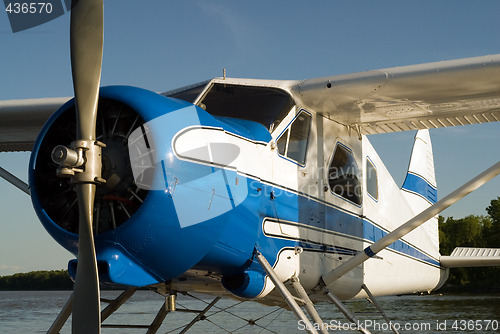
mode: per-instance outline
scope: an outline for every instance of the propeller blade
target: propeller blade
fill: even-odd
[[[95,127],[97,110],[98,94],[101,72],[103,45],[103,0],[73,0],[71,14],[70,40],[71,54],[71,63],[76,104],[77,116],[77,138],[82,139],[95,139]]]
[[[79,208],[79,233],[78,264],[74,288],[74,296],[72,322],[72,333],[100,333],[100,297],[98,271],[92,227],[96,180],[100,178],[101,170],[101,161],[100,148],[95,145],[98,96],[101,72],[103,44],[103,0],[73,0],[72,4],[70,33],[71,61],[77,118],[77,140],[71,144],[81,153],[85,152],[85,161],[84,172],[75,176],[73,181],[76,185]]]
[[[79,207],[79,234],[78,263],[73,295],[74,295],[72,319],[72,333],[100,333],[100,296],[96,257],[92,229],[92,224],[87,223],[93,221],[93,205],[96,185],[92,184],[86,183],[77,185],[77,191]]]

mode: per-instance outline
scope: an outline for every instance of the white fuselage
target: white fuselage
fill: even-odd
[[[294,107],[272,133],[273,140],[266,144],[256,144],[230,134],[219,131],[216,135],[209,129],[197,129],[195,135],[207,142],[219,143],[223,141],[239,147],[240,151],[238,158],[228,164],[225,168],[236,170],[241,177],[255,179],[272,187],[275,207],[278,217],[263,217],[262,232],[268,238],[299,242],[307,246],[283,247],[276,258],[274,269],[283,282],[293,276],[298,277],[305,289],[310,291],[316,287],[323,275],[416,215],[427,203],[416,203],[425,200],[408,196],[397,186],[366,136],[359,136],[357,132],[311,111]],[[330,284],[329,289],[343,299],[366,297],[361,287],[364,283],[374,295],[391,295],[433,290],[441,284],[446,273],[439,265],[439,252],[437,226],[437,219],[433,219],[338,280]],[[300,113],[307,113],[312,118],[304,165],[287,157],[287,151],[281,147],[280,138],[284,136]],[[332,167],[333,161],[346,160],[346,154],[351,156],[350,166],[341,171],[356,176],[358,199],[345,195],[340,191],[333,191],[335,174],[342,168]],[[189,282],[199,291],[220,294],[223,290],[216,283],[207,285],[208,277],[193,273]],[[265,298],[273,289],[274,285],[267,279],[266,286],[258,298]],[[304,217],[299,213],[305,206],[314,214]],[[322,293],[312,294],[312,300],[323,299]],[[188,283],[172,282],[181,290]],[[344,155],[334,157],[337,150]],[[274,292],[267,297],[273,299]],[[355,165],[357,170],[348,169]],[[290,216],[298,219],[285,219]]]

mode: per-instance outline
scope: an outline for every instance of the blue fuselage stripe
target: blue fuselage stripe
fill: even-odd
[[[440,262],[419,250],[413,246],[405,242],[400,239],[393,243],[388,248],[401,253],[420,260],[433,265],[439,266],[439,263]],[[364,239],[371,242],[375,242],[379,240],[389,233],[375,225],[365,220],[364,223]]]
[[[297,222],[312,233],[323,233],[319,230],[329,233],[339,234],[339,238],[349,238],[363,242],[376,242],[389,233],[376,224],[354,213],[351,213],[331,205],[318,201],[295,192],[290,189],[280,189],[274,201],[277,214],[280,220],[291,222]],[[388,248],[404,255],[424,262],[431,265],[439,266],[439,261],[424,253],[424,252],[402,240],[399,240],[387,247]],[[303,239],[299,240],[285,237],[286,239],[302,243],[302,247],[306,249],[318,249],[318,243],[312,240],[307,240]],[[327,252],[335,252],[338,245],[319,245]],[[363,251],[362,244],[359,244],[360,249],[351,249],[353,255],[359,251]],[[275,238],[277,236],[269,236]]]

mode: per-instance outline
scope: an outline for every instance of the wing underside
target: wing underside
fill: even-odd
[[[43,99],[9,100],[5,101],[0,101],[0,152],[19,151],[31,151],[35,140],[43,125],[50,116],[54,112],[70,98],[45,98]]]
[[[314,110],[338,122],[355,128],[362,134],[372,134],[452,126],[500,121],[500,55],[480,57],[392,68],[360,73],[306,80],[294,86],[293,90],[304,106]]]

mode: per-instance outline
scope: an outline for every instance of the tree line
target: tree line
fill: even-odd
[[[456,246],[469,247],[500,248],[500,197],[490,201],[490,205],[486,208],[487,216],[470,215],[460,219],[439,217],[440,254],[449,256]],[[39,271],[0,277],[0,290],[72,290],[73,283],[68,275],[67,270],[58,270],[54,271]],[[447,291],[500,291],[500,267],[485,267],[481,268],[451,268],[450,276],[442,290]]]
[[[8,276],[4,276],[0,277],[0,291],[11,290],[28,290],[32,291],[39,290],[73,290],[73,283],[68,274],[67,270],[53,270],[51,271],[37,271],[26,273],[20,273]]]

